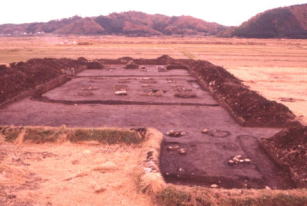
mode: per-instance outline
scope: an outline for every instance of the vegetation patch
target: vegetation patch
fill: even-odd
[[[0,127],[0,135],[2,135],[6,141],[13,142],[19,138],[21,139],[21,142],[38,144],[55,142],[64,141],[68,140],[72,142],[91,141],[96,141],[100,143],[109,144],[116,144],[120,143],[131,144],[138,144],[144,141],[146,135],[141,134],[136,130],[125,129],[105,128],[77,128],[55,127]]]
[[[0,128],[0,135],[4,137],[6,141],[11,142],[15,140],[16,139],[23,128],[24,127],[15,127],[3,126],[1,127]]]
[[[23,141],[25,142],[29,142],[38,144],[50,142],[56,142],[59,138],[61,134],[65,134],[65,129],[48,127],[44,127],[40,128],[26,128],[26,130]]]
[[[129,144],[136,144],[140,143],[144,140],[143,139],[137,132],[129,130],[125,130],[105,129],[77,129],[73,130],[69,133],[68,138],[71,142],[86,141],[93,140],[97,141],[101,143],[112,144],[124,143]]]
[[[261,190],[225,190],[213,189],[197,187],[188,187],[176,186],[172,185],[168,186],[154,196],[155,200],[161,205],[166,206],[307,206],[307,190],[289,190],[285,191]]]

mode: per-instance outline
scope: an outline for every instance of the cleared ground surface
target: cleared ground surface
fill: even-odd
[[[161,160],[161,170],[167,181],[191,184],[211,185],[216,184],[223,187],[230,188],[236,187],[243,188],[249,187],[260,188],[267,186],[274,188],[288,188],[292,185],[274,164],[266,157],[258,145],[258,138],[269,137],[276,133],[279,129],[249,128],[244,128],[238,125],[221,106],[217,104],[207,92],[202,90],[195,82],[194,78],[183,71],[158,72],[158,67],[148,67],[149,72],[117,69],[113,65],[109,65],[105,70],[87,70],[79,74],[77,78],[59,87],[44,94],[42,98],[28,99],[14,103],[0,111],[0,125],[44,125],[59,126],[64,124],[68,126],[95,127],[101,126],[122,127],[154,127],[165,133],[172,129],[186,131],[185,136],[178,138],[166,137],[162,147]],[[244,158],[251,158],[251,163],[231,166],[227,162],[236,155],[240,155]],[[118,85],[126,84],[127,96],[118,96],[113,93],[119,89]],[[178,90],[194,94],[193,98],[182,98],[174,96]],[[186,155],[179,154],[177,150],[169,150],[169,146],[176,146],[186,150]],[[202,135],[201,131],[206,128],[213,133]],[[172,78],[170,74],[177,74]]]
[[[139,162],[141,158],[141,146],[133,146],[116,145],[112,146],[104,145],[72,144],[68,143],[60,144],[28,145],[27,144],[21,145],[1,143],[0,148],[0,205],[25,206],[35,206],[39,205],[50,206],[65,206],[69,205],[92,206],[105,205],[132,206],[134,205],[147,206],[153,205],[149,197],[144,194],[137,193],[136,182],[136,172],[139,168]]]
[[[114,65],[111,65],[107,71],[101,70],[87,70],[78,74],[78,77],[59,88],[49,92],[43,96],[51,100],[55,100],[61,102],[61,100],[72,103],[78,102],[83,103],[95,102],[100,103],[107,103],[111,100],[118,104],[128,102],[126,103],[139,104],[169,104],[212,105],[216,105],[217,104],[209,94],[209,93],[202,90],[200,88],[196,81],[184,70],[175,70],[168,72],[159,72],[158,70],[159,66],[146,66],[146,70],[142,70],[130,71]],[[195,95],[195,98],[175,98],[174,95],[183,93],[185,92]],[[128,94],[127,96],[114,95],[115,92],[122,89],[127,90]]]
[[[15,61],[27,60],[31,58],[51,57],[55,57],[59,58],[66,57],[76,58],[82,56],[89,58],[115,58],[125,56],[131,56],[135,58],[155,58],[163,54],[167,54],[175,58],[187,58],[207,60],[217,65],[222,66],[250,85],[252,89],[256,90],[269,99],[273,99],[279,101],[288,106],[297,116],[301,116],[302,121],[307,125],[307,112],[306,108],[307,100],[307,82],[305,81],[307,73],[307,40],[275,39],[252,39],[189,37],[160,37],[156,38],[140,37],[125,37],[105,36],[97,37],[71,36],[67,37],[51,36],[44,37],[0,37],[0,63],[9,63]],[[280,98],[293,98],[289,102],[281,101]]]

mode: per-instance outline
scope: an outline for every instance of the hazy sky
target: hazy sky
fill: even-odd
[[[113,12],[131,11],[129,10],[141,11],[152,14],[158,13],[168,15],[189,15],[209,21],[217,22],[226,25],[237,25],[258,13],[265,10],[277,7],[298,4],[307,3],[307,0],[181,0],[174,1],[170,0],[113,0],[51,0],[2,0],[0,8],[0,24],[7,23],[21,23],[39,21],[45,21],[78,15],[83,16],[89,16],[106,15]]]

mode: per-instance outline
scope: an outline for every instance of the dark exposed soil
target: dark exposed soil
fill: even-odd
[[[292,178],[296,183],[300,187],[307,187],[307,126],[302,126],[300,127],[294,127],[282,130],[282,131],[276,134],[272,137],[268,139],[262,139],[262,144],[265,149],[272,158],[276,160],[281,166],[286,168],[290,171]]]
[[[258,139],[272,136],[280,130],[268,127],[282,127],[292,124],[295,117],[286,106],[270,101],[243,85],[239,80],[222,68],[205,61],[177,60],[165,55],[156,59],[133,59],[133,64],[140,65],[139,69],[123,69],[132,59],[128,57],[112,60],[101,59],[92,64],[83,57],[77,60],[59,59],[36,59],[25,62],[11,64],[11,68],[4,68],[5,75],[1,76],[7,83],[0,86],[5,95],[3,101],[16,95],[21,92],[63,75],[72,76],[72,80],[61,86],[47,92],[42,90],[35,98],[31,98],[9,105],[0,111],[0,124],[11,125],[40,125],[59,126],[64,124],[69,126],[88,127],[108,126],[117,127],[154,127],[165,133],[170,130],[175,129],[183,130],[186,134],[179,138],[165,137],[161,152],[161,172],[167,181],[178,183],[208,185],[215,184],[227,188],[262,188],[266,186],[283,189],[292,188],[293,184],[285,171],[273,163],[269,157],[260,149]],[[251,159],[251,163],[247,164],[229,165],[228,161],[238,155]],[[243,127],[237,124],[224,109],[225,107],[237,122],[245,126],[253,126],[254,128]],[[127,95],[115,95],[118,89],[125,89]],[[9,90],[9,86],[13,84],[16,79],[20,80],[16,85],[14,90]],[[162,72],[161,65],[172,68]],[[86,67],[90,69],[73,76]],[[173,146],[179,150],[170,150],[169,146]],[[93,68],[93,64],[97,64],[97,69]],[[70,68],[78,68],[77,72]],[[104,65],[103,69],[98,65]],[[201,132],[206,128],[207,132]]]
[[[142,65],[167,65],[167,68],[172,69],[187,69],[193,76],[197,78],[199,83],[205,90],[209,89],[211,93],[217,100],[221,104],[226,108],[237,122],[242,125],[247,126],[274,127],[281,127],[301,124],[295,120],[295,115],[285,105],[272,101],[268,100],[256,92],[251,90],[247,87],[238,79],[221,67],[212,64],[206,61],[196,61],[184,59],[173,59],[166,55],[165,55],[155,59],[134,59],[134,63]],[[122,64],[123,59],[112,60],[100,59],[99,62],[106,64]],[[125,57],[126,61],[131,61],[131,58]]]
[[[0,71],[0,105],[4,103],[8,100],[18,95],[23,92],[36,87],[47,82],[56,78],[62,75],[72,76],[84,69],[89,68],[95,67],[102,68],[100,64],[101,63],[88,61],[84,58],[79,58],[78,60],[66,59],[67,58],[59,59],[46,58],[44,59],[31,59],[26,62],[15,62],[10,64],[10,67],[4,67]]]
[[[300,123],[294,121],[295,116],[285,105],[272,101],[266,99],[256,92],[251,90],[240,82],[241,81],[229,73],[221,67],[215,66],[207,62],[199,61],[192,64],[191,69],[192,73],[197,76],[202,86],[209,89],[214,97],[221,103],[240,124],[247,126],[281,127]]]

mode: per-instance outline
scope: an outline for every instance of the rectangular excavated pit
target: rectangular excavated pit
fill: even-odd
[[[0,125],[40,125],[59,126],[64,124],[73,127],[98,127],[102,126],[121,127],[154,127],[165,133],[172,129],[186,131],[185,135],[179,138],[165,137],[162,145],[160,161],[161,171],[166,181],[180,184],[199,185],[216,185],[227,188],[262,188],[266,187],[286,189],[292,187],[292,183],[271,160],[267,157],[259,146],[258,139],[270,137],[280,130],[273,128],[241,127],[216,100],[206,91],[197,86],[196,79],[185,70],[169,70],[160,72],[157,65],[141,65],[146,69],[132,70],[124,69],[124,65],[108,65],[103,69],[97,70],[93,69],[84,71],[78,74],[74,79],[59,87],[42,94],[41,97],[29,98],[11,104],[0,110]],[[252,161],[248,164],[229,165],[228,161],[238,154]],[[175,97],[177,90],[195,94],[193,98]],[[224,131],[227,135],[208,135],[201,132],[205,128],[211,131]],[[127,91],[127,95],[119,96],[113,93],[122,87]],[[181,148],[186,149],[186,154],[178,153]],[[168,150],[171,145],[177,145],[175,150]]]

